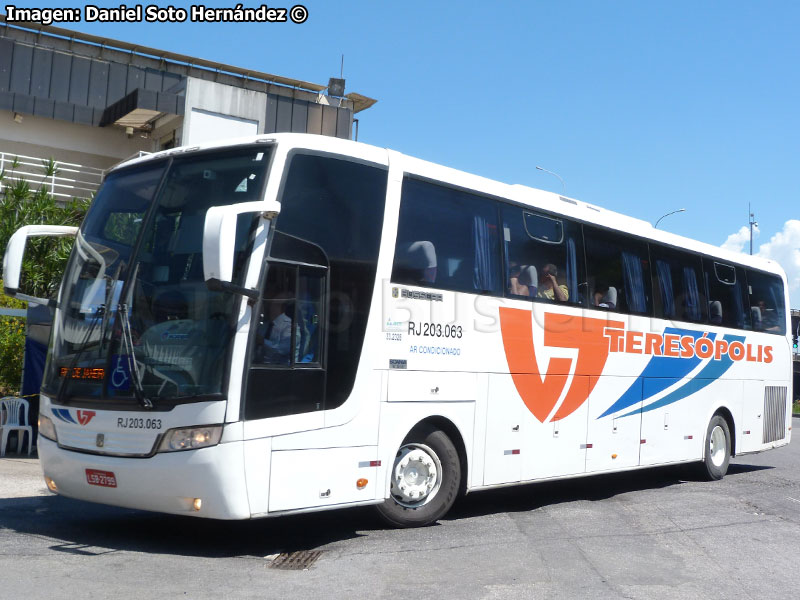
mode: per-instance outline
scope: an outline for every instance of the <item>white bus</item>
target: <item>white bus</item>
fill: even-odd
[[[48,488],[65,496],[119,506],[220,519],[244,519],[371,504],[394,526],[425,525],[443,517],[459,494],[493,487],[695,461],[711,480],[725,475],[730,457],[787,445],[791,432],[791,349],[786,276],[775,262],[729,252],[656,229],[644,222],[549,192],[496,182],[360,143],[319,136],[277,134],[162,152],[130,160],[109,172],[79,230],[42,226],[22,229],[11,239],[4,266],[6,293],[19,294],[20,266],[27,236],[76,235],[76,242],[59,292],[41,399],[39,454]]]

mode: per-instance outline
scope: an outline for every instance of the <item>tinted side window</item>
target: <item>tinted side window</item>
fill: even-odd
[[[702,263],[700,257],[691,254],[654,245],[650,245],[650,252],[653,263],[655,316],[667,319],[701,322],[706,320],[707,305],[705,295],[702,272]]]
[[[249,420],[324,410],[326,371],[325,373],[326,306],[328,261],[320,247],[277,231],[273,235],[261,299],[254,307],[256,317],[250,355],[252,363],[248,376],[244,418]]]
[[[583,260],[583,246],[580,226],[570,221],[505,204],[501,210],[503,245],[506,266],[505,279],[505,293],[508,297],[586,305],[586,291]]]
[[[748,269],[746,274],[748,286],[752,326],[754,330],[781,334],[785,334],[786,326],[786,318],[783,283],[780,277]]]
[[[288,265],[276,262],[269,265],[254,342],[253,361],[258,364],[298,367],[320,365],[322,356],[321,330],[324,323],[322,300],[324,295],[325,267]]]
[[[499,245],[495,203],[485,198],[450,188],[406,177],[403,184],[397,239],[392,275],[392,282],[466,292],[499,294],[500,283],[499,270]]]
[[[387,180],[385,169],[348,161],[320,156],[297,154],[292,157],[281,199],[281,210],[275,229],[318,245],[324,252],[329,262],[328,351],[324,406],[328,409],[341,405],[350,395],[360,357],[373,292],[383,219]]]
[[[704,259],[703,264],[708,296],[708,322],[713,325],[718,325],[735,328],[749,328],[749,317],[745,311],[744,286],[744,273],[742,269],[710,259]]]
[[[590,306],[603,309],[636,314],[650,314],[652,306],[649,257],[647,244],[606,231],[584,226],[584,233],[587,262],[587,281],[589,293]]]

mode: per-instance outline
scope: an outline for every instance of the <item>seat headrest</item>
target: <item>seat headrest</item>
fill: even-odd
[[[617,296],[618,296],[616,287],[610,286],[607,291],[601,299],[601,303],[608,303],[612,304],[616,306],[617,302]]]
[[[437,267],[436,253],[433,243],[429,241],[416,241],[407,244],[405,248],[406,258],[406,263],[408,267],[415,268],[424,269]]]
[[[519,278],[519,283],[523,285],[529,286],[533,286],[538,287],[538,275],[535,266],[531,266],[523,265],[521,268]]]

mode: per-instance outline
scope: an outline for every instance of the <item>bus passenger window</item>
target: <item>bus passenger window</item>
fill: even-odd
[[[586,304],[585,291],[578,282],[583,280],[583,252],[579,226],[566,220],[524,210],[510,205],[502,207],[503,231],[503,251],[506,258],[506,295],[513,298],[528,298],[532,300],[555,302],[567,302],[571,304]]]
[[[261,312],[255,335],[254,361],[258,363],[273,365],[289,365],[293,345],[295,314],[295,268],[279,264],[270,264],[262,302]]]
[[[499,294],[500,280],[499,264],[500,258],[495,206],[492,201],[474,194],[406,177],[403,184],[394,260],[391,282],[472,293]]]
[[[502,217],[504,252],[506,263],[505,293],[508,297],[538,301],[586,305],[585,285],[578,284],[583,282],[583,252],[580,226],[566,220],[525,210],[520,207],[504,205],[501,210]]]
[[[785,304],[782,279],[777,276],[748,269],[746,274],[749,293],[752,326],[755,331],[762,331],[784,335],[786,331],[786,321]]]
[[[255,345],[253,354],[255,363],[276,366],[318,366],[321,361],[322,313],[322,299],[325,281],[323,268],[318,268],[276,263],[270,263],[259,318],[254,338]]]
[[[271,256],[323,267],[325,284],[320,284],[326,296],[321,303],[304,301],[303,267],[300,271],[297,300],[299,345],[295,371],[303,371],[291,385],[293,397],[304,396],[303,409],[316,410],[320,397],[324,397],[324,406],[331,410],[344,403],[351,395],[362,351],[376,274],[386,196],[387,172],[384,168],[340,158],[298,152],[292,153],[281,198],[281,211],[275,225],[276,234],[270,252]],[[309,244],[304,248],[293,245],[278,255],[275,243],[282,239],[279,234],[286,234]],[[314,381],[313,386],[298,392],[298,381]],[[260,394],[259,384],[253,382],[254,396]],[[309,279],[309,291],[314,283]],[[297,402],[291,410],[297,412]]]
[[[585,226],[584,231],[587,261],[587,282],[593,307],[601,309],[636,314],[650,314],[652,303],[648,246],[645,243],[596,228]]]
[[[698,322],[705,321],[707,310],[704,288],[702,284],[702,266],[700,257],[689,253],[651,244],[650,251],[655,268],[654,273],[655,316],[668,319]]]
[[[744,274],[742,269],[712,260],[703,259],[705,281],[708,292],[708,311],[710,324],[737,328],[749,328],[750,315],[745,312],[744,285]]]

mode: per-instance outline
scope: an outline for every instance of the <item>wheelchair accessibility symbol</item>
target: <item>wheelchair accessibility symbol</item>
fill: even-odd
[[[114,355],[112,358],[112,368],[110,378],[110,382],[112,389],[125,391],[130,389],[130,381],[131,377],[130,373],[129,358],[127,355]]]

